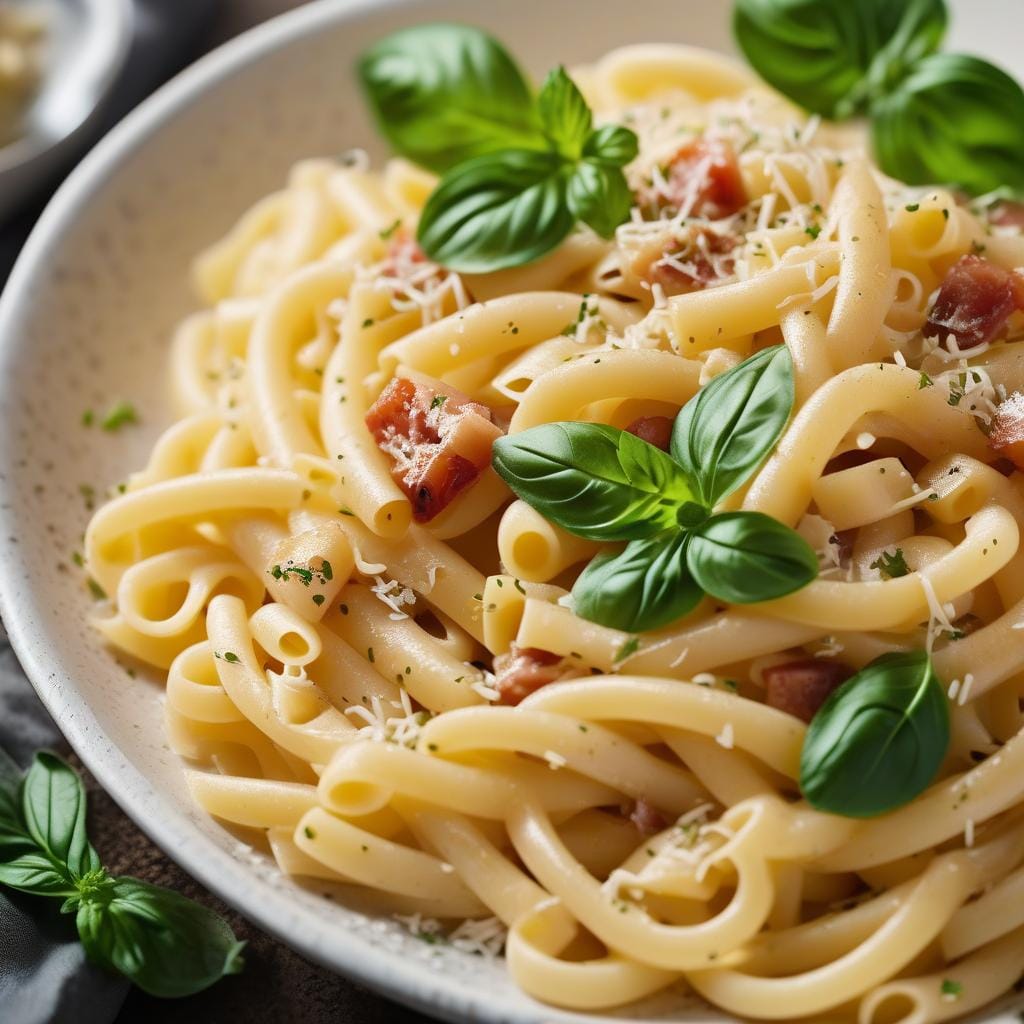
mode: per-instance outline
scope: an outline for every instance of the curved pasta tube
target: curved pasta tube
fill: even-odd
[[[512,418],[508,433],[513,434],[542,423],[575,418],[583,406],[604,398],[641,398],[684,404],[699,388],[701,366],[698,362],[655,350],[620,350],[569,362],[545,374],[529,387]]]
[[[220,594],[210,602],[207,618],[207,628],[217,662],[218,675],[226,692],[245,717],[279,746],[313,764],[322,764],[329,760],[335,749],[351,732],[351,727],[337,710],[324,699],[321,712],[310,720],[297,724],[282,720],[274,705],[273,693],[265,674],[256,659],[244,605],[236,598]]]
[[[234,593],[245,602],[246,607],[256,609],[265,594],[263,584],[239,562],[222,550],[198,546],[171,550],[136,563],[126,570],[119,580],[116,595],[118,611],[126,624],[140,633],[155,637],[172,637],[188,632],[199,619],[212,596],[217,593]]]
[[[213,474],[197,474],[157,483],[142,490],[120,496],[101,508],[89,523],[85,540],[86,559],[91,573],[108,593],[112,592],[131,559],[125,548],[128,535],[168,520],[187,520],[247,508],[288,508],[297,506],[301,499],[301,486],[297,475],[286,471],[252,468],[226,470]]]

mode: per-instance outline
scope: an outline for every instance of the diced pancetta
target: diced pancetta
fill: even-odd
[[[503,432],[494,422],[491,410],[438,380],[407,371],[404,376],[394,378],[368,411],[365,422],[378,445],[392,460],[392,475],[412,503],[414,519],[419,522],[428,522],[444,510],[458,494],[474,483],[490,462],[492,444]]]
[[[987,212],[987,218],[990,224],[1001,227],[1013,227],[1024,231],[1024,204],[1011,200],[1001,200],[989,208]]]
[[[947,336],[953,335],[959,348],[965,349],[991,342],[1003,334],[1009,318],[1015,311],[1024,309],[1024,275],[1009,271],[978,255],[963,255],[946,273],[924,329],[925,338],[938,336],[943,342]]]
[[[656,807],[642,797],[636,800],[629,815],[629,819],[637,829],[642,836],[649,836],[657,834],[667,828],[669,823]]]
[[[748,199],[735,153],[728,143],[719,139],[701,138],[680,147],[637,194],[637,203],[643,215],[655,220],[664,214],[677,214],[714,220],[730,216],[747,204]]]
[[[509,653],[496,656],[494,660],[495,686],[500,695],[499,702],[505,705],[517,705],[533,692],[565,676],[569,670],[561,656],[539,648],[525,648],[512,643]]]
[[[673,425],[673,420],[665,416],[651,416],[637,418],[624,429],[650,444],[666,452],[669,450]]]
[[[771,666],[763,670],[766,693],[766,703],[772,707],[809,722],[824,703],[831,693],[850,677],[852,673],[846,665],[833,659],[817,658],[806,658]]]
[[[991,422],[988,443],[991,448],[1000,455],[1011,460],[1018,470],[1024,471],[1024,396],[1019,392],[1015,392],[998,406]]]
[[[648,289],[657,285],[667,297],[699,290],[732,277],[736,268],[733,252],[741,240],[737,235],[695,223],[687,223],[622,245],[623,255],[622,273],[626,284]]]

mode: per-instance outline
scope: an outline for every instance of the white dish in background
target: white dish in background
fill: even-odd
[[[486,6],[470,0],[322,0],[248,33],[202,60],[140,107],[85,160],[52,201],[21,257],[0,304],[0,606],[15,649],[45,703],[86,765],[125,810],[178,863],[248,917],[304,954],[403,1002],[450,1020],[532,1023],[594,1019],[540,1005],[517,990],[502,965],[419,942],[393,923],[347,909],[285,878],[191,803],[178,758],[167,749],[160,710],[162,685],[126,673],[88,625],[91,602],[69,565],[88,516],[80,486],[102,491],[130,466],[141,466],[157,434],[170,420],[165,385],[168,338],[175,323],[196,304],[188,289],[188,264],[193,254],[218,237],[252,201],[276,188],[295,159],[363,146],[379,157],[384,151],[352,79],[353,60],[368,44],[397,27],[424,20],[464,20],[490,29],[538,76],[553,64],[585,61],[623,43],[662,39],[729,50],[728,4],[700,0],[633,0],[624,19],[622,7],[603,0],[491,0]],[[1024,65],[1017,43],[1024,35],[1024,8],[1011,0],[954,0],[950,48],[981,53],[1022,76]],[[613,1016],[633,1020],[712,1021],[723,1017],[672,992]],[[141,410],[143,426],[111,436],[81,427],[83,409],[104,407],[126,396]],[[973,1020],[1015,1022],[1024,995]]]
[[[27,104],[24,135],[0,148],[0,221],[15,212],[19,205],[28,199],[72,156],[73,146],[101,110],[129,54],[136,10],[130,0],[39,0],[35,2],[15,2],[14,9],[38,12],[44,20],[40,85]]]

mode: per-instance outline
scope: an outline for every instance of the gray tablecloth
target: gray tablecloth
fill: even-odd
[[[0,891],[0,1020],[5,1024],[105,1024],[146,1020],[148,1024],[187,1020],[192,1024],[287,1024],[293,1020],[311,1024],[414,1024],[427,1019],[394,1005],[309,962],[256,929],[219,902],[173,864],[139,832],[87,775],[90,798],[89,833],[105,865],[114,873],[135,875],[176,889],[211,906],[229,918],[238,935],[249,943],[245,973],[223,980],[204,993],[181,1000],[158,1001],[86,963],[71,918],[61,916],[52,902]],[[108,128],[158,84],[215,43],[304,0],[136,0],[138,32],[133,54],[108,106],[103,127]],[[45,747],[70,752],[22,673],[0,622],[0,744],[25,766],[35,750]],[[46,197],[0,229],[0,286],[4,280]]]

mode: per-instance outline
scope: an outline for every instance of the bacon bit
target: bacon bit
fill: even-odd
[[[1013,227],[1024,230],[1024,204],[1010,200],[1002,200],[987,210],[987,218],[989,223],[994,226],[1005,227]]]
[[[688,224],[647,239],[638,245],[622,245],[625,256],[622,272],[626,282],[643,283],[644,291],[654,285],[659,285],[667,297],[697,291],[731,277],[735,268],[735,259],[731,254],[741,241],[738,236],[695,224]]]
[[[491,410],[439,381],[418,374],[393,379],[367,413],[365,422],[380,448],[393,459],[392,476],[412,502],[414,519],[422,523],[432,520],[463,490],[473,484],[490,462],[492,444],[503,432],[494,424]]]
[[[394,272],[398,267],[429,262],[425,254],[419,245],[414,235],[402,225],[388,239],[386,262],[382,272],[386,275]]]
[[[1004,330],[1009,317],[1017,310],[1024,309],[1024,276],[1008,271],[986,259],[975,255],[964,255],[948,270],[924,328],[925,337],[954,335],[959,348],[968,348],[994,341]]]
[[[628,816],[629,819],[643,837],[657,834],[668,827],[668,822],[656,807],[643,798],[638,798]]]
[[[1024,471],[1024,396],[1019,392],[1014,392],[1003,402],[998,407],[992,419],[988,442],[989,447],[1001,456],[1009,459],[1018,470]]]
[[[625,430],[652,445],[666,452],[669,450],[673,425],[673,420],[665,416],[639,417],[628,425]]]
[[[764,669],[763,676],[766,686],[766,704],[809,723],[831,693],[853,674],[845,664],[837,661],[811,658],[796,660]]]
[[[651,212],[655,218],[668,211],[676,212],[685,211],[685,215],[710,219],[719,219],[730,216],[747,204],[748,200],[735,152],[727,142],[716,139],[698,139],[681,147],[662,168],[663,182],[644,187],[637,193],[637,204],[644,213]]]
[[[567,671],[561,656],[542,649],[521,647],[513,643],[508,653],[496,656],[494,660],[495,686],[500,695],[499,704],[516,706],[533,692],[563,677]]]

